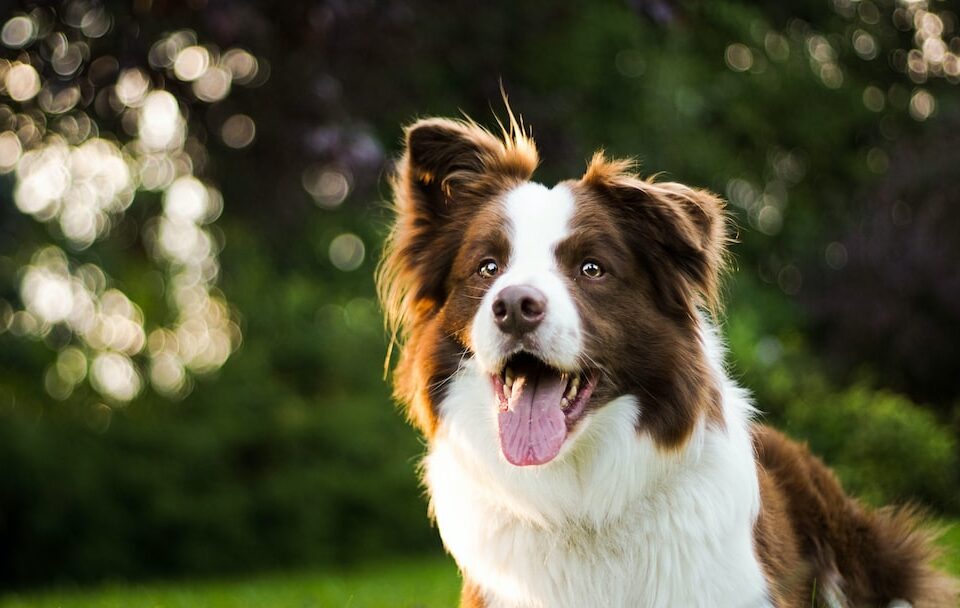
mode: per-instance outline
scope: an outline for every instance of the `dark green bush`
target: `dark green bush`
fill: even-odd
[[[855,386],[842,392],[830,394],[799,395],[785,409],[785,430],[793,436],[808,441],[811,449],[833,467],[848,490],[876,505],[917,501],[953,512],[960,508],[960,479],[957,474],[957,442],[948,430],[939,424],[932,413],[919,407],[907,398],[887,391],[872,390],[863,386]]]

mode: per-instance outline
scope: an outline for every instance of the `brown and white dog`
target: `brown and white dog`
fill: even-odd
[[[722,202],[706,191],[639,178],[628,163],[594,155],[583,177],[548,188],[529,180],[539,161],[535,145],[512,117],[500,137],[471,122],[429,118],[410,125],[394,182],[396,220],[378,277],[382,303],[401,350],[395,373],[395,393],[428,441],[423,474],[442,539],[464,574],[463,606],[552,608],[665,607],[957,606],[953,580],[932,568],[932,542],[908,510],[870,511],[845,495],[832,473],[805,449],[773,430],[753,422],[750,398],[725,372],[723,348],[705,310],[714,310],[728,235]]]

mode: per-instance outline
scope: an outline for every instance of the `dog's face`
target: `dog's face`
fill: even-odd
[[[675,447],[686,439],[701,416],[710,415],[716,400],[699,333],[697,306],[713,299],[726,237],[721,205],[714,196],[675,184],[645,182],[629,172],[629,164],[595,156],[583,177],[548,188],[529,181],[538,160],[532,142],[515,129],[502,140],[473,124],[432,118],[407,129],[407,146],[395,183],[398,216],[380,275],[382,295],[389,319],[399,328],[404,342],[396,376],[397,394],[409,406],[413,419],[429,436],[441,422],[438,405],[451,378],[470,357],[490,380],[503,457],[514,465],[541,465],[554,459],[592,412],[620,395],[634,395],[638,404],[638,430],[649,433],[660,447]]]

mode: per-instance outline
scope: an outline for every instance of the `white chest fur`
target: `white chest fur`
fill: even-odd
[[[558,459],[541,467],[514,467],[500,456],[494,403],[489,381],[468,362],[452,382],[442,408],[442,424],[424,461],[425,480],[443,541],[462,569],[481,587],[491,608],[629,607],[768,606],[766,584],[753,548],[752,529],[759,507],[759,490],[748,429],[749,405],[741,392],[730,384],[724,388],[725,429],[701,426],[682,452],[670,454],[658,451],[650,440],[635,432],[637,410],[633,397],[623,397],[596,411],[567,442]]]

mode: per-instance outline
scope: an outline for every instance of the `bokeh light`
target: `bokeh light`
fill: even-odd
[[[221,136],[225,144],[230,147],[238,149],[248,147],[253,141],[256,134],[256,127],[255,123],[249,116],[242,114],[236,114],[228,118],[224,123],[221,129]]]
[[[180,112],[177,100],[170,92],[160,90],[150,92],[146,97],[140,112],[138,125],[140,142],[147,151],[162,151],[182,146],[185,138],[185,122]]]
[[[812,34],[807,37],[806,44],[811,69],[820,79],[825,86],[832,89],[839,89],[843,84],[844,79],[843,72],[838,63],[838,52],[827,38],[818,34]]]
[[[173,69],[176,76],[180,79],[186,81],[194,81],[200,78],[207,70],[210,64],[210,54],[204,47],[198,46],[190,46],[181,50],[177,55],[173,65]]]
[[[869,60],[876,58],[878,51],[878,46],[872,35],[865,31],[859,29],[854,32],[852,41],[854,50],[862,59]]]
[[[102,6],[73,1],[61,13],[39,12],[9,17],[0,30],[0,42],[10,49],[22,49],[15,59],[0,59],[0,173],[14,173],[13,198],[17,210],[50,228],[50,243],[37,247],[18,275],[19,304],[0,300],[0,331],[31,339],[58,337],[47,342],[57,353],[41,379],[46,390],[54,399],[68,399],[81,384],[88,383],[104,402],[95,407],[99,427],[107,428],[113,408],[135,399],[148,383],[161,395],[180,399],[189,393],[196,375],[208,374],[222,366],[241,343],[241,333],[230,305],[216,288],[221,244],[209,229],[223,211],[223,197],[214,185],[198,175],[197,159],[205,156],[201,140],[191,136],[190,104],[219,102],[229,96],[234,86],[257,86],[268,76],[264,62],[245,50],[202,44],[192,30],[171,32],[152,45],[140,66],[106,55],[95,56],[90,40],[103,36],[114,26],[113,15]],[[146,262],[160,271],[166,308],[147,317],[107,268],[79,258],[78,254],[122,233],[141,239],[150,257]],[[244,148],[254,144],[256,128],[251,117],[237,113],[223,120],[220,133],[226,146]],[[158,192],[161,203],[154,217],[127,214],[141,192]],[[118,131],[102,131],[99,117],[117,119]],[[352,265],[358,254],[355,245],[342,253],[343,264]],[[177,80],[185,83],[186,89],[174,89]],[[3,105],[3,97],[20,106]]]
[[[141,389],[141,378],[130,358],[118,353],[106,352],[96,356],[92,362],[90,371],[92,384],[101,394],[118,402],[127,402],[133,399]]]
[[[745,45],[740,43],[736,43],[728,46],[725,53],[725,60],[729,68],[735,71],[742,72],[749,70],[753,64],[753,52]]]
[[[0,173],[7,173],[16,167],[22,155],[22,147],[19,139],[16,134],[10,131],[0,132]]]
[[[20,102],[26,101],[31,99],[40,91],[40,79],[36,70],[32,65],[16,62],[10,66],[6,73],[4,82],[7,94],[14,100]]]
[[[169,218],[195,222],[202,222],[209,212],[209,198],[207,188],[198,180],[190,175],[178,179],[169,186],[164,195],[164,212]]]
[[[827,265],[834,270],[841,270],[846,266],[848,259],[848,253],[846,247],[842,243],[834,241],[827,245],[824,252],[824,257]]]
[[[351,187],[351,177],[348,171],[333,166],[313,165],[304,170],[302,177],[302,183],[304,188],[313,198],[317,205],[327,208],[333,208],[339,206],[349,194]]]
[[[350,233],[344,233],[333,239],[329,248],[329,256],[333,265],[340,270],[345,271],[353,271],[360,267],[364,260],[365,256],[365,247],[363,242],[357,235]]]
[[[788,60],[790,55],[790,44],[788,38],[779,33],[774,31],[770,31],[765,34],[764,39],[764,48],[768,56],[774,61],[782,63]]]
[[[46,145],[25,153],[18,166],[14,198],[18,208],[41,221],[58,220],[64,235],[78,248],[85,248],[109,230],[111,216],[124,211],[132,201],[136,185],[130,170],[129,161],[113,141],[93,137],[77,147],[69,145],[57,134],[47,140]]]
[[[884,108],[886,104],[885,96],[882,90],[876,86],[870,85],[864,89],[863,96],[863,102],[866,108],[874,112],[881,112]]]
[[[911,117],[919,121],[923,121],[930,117],[936,110],[936,101],[932,94],[923,89],[917,89],[910,98],[909,110]]]
[[[150,82],[144,71],[138,68],[132,68],[123,71],[120,75],[115,86],[115,93],[118,100],[125,105],[131,107],[138,107],[143,104],[150,87]]]
[[[37,28],[35,22],[29,16],[19,15],[11,18],[5,23],[0,31],[0,38],[5,46],[12,48],[21,48],[31,43],[35,37]]]
[[[259,68],[258,61],[253,55],[246,51],[241,49],[230,49],[223,55],[221,63],[231,74],[234,81],[238,84],[248,84],[254,81],[258,74]]]

